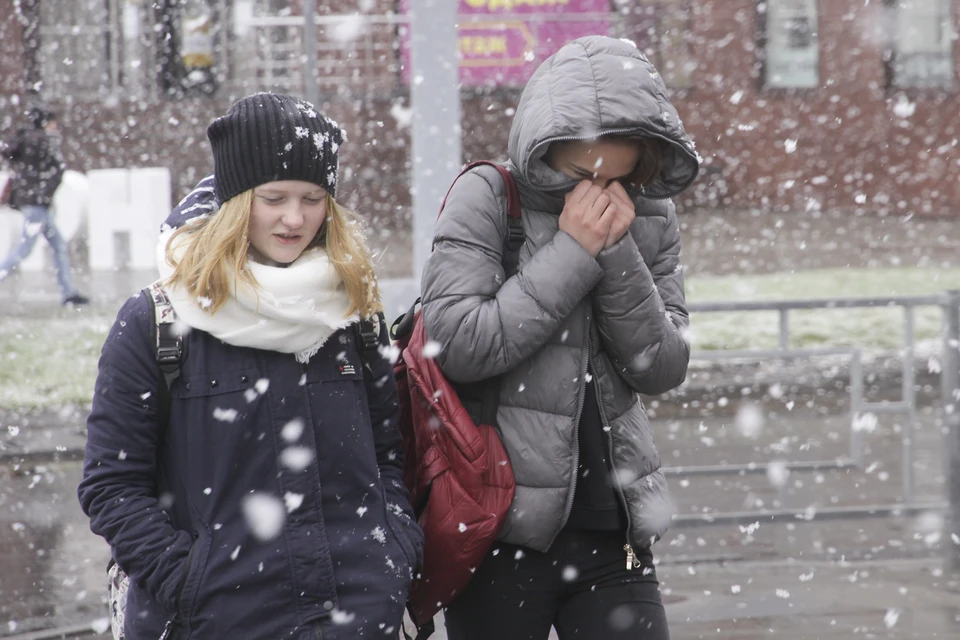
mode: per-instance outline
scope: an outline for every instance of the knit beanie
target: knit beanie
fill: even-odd
[[[278,180],[299,180],[315,184],[335,196],[338,174],[338,150],[346,135],[336,122],[320,114],[311,103],[290,96],[268,93],[259,93],[236,101],[226,114],[211,123],[207,130],[214,158],[215,194],[220,203],[259,185]]]

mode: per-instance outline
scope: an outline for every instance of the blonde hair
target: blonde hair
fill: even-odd
[[[176,230],[167,245],[166,257],[175,270],[164,284],[183,287],[192,297],[208,298],[210,304],[203,309],[213,315],[229,298],[232,278],[237,288],[247,286],[256,291],[260,287],[247,264],[249,257],[249,240],[248,235],[254,190],[249,189],[223,203],[219,211],[208,217],[196,220]],[[358,313],[363,317],[370,317],[382,310],[381,297],[370,252],[366,244],[363,225],[353,212],[343,207],[328,193],[326,197],[326,218],[310,247],[323,246],[351,301],[349,314]],[[175,249],[180,243],[181,235],[187,243],[179,260],[174,257]]]

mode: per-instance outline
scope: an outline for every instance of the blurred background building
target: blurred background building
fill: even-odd
[[[955,0],[460,0],[460,57],[464,161],[502,157],[512,114],[524,82],[538,63],[568,39],[593,32],[633,39],[659,68],[704,160],[703,176],[679,204],[682,210],[730,208],[801,214],[823,210],[886,214],[955,216],[960,209],[960,163],[956,151],[960,106],[956,89]],[[7,132],[22,122],[22,107],[37,94],[61,113],[65,155],[72,169],[153,166],[170,167],[174,202],[212,168],[204,127],[238,97],[261,89],[302,94],[304,65],[302,2],[293,0],[0,0],[0,130]],[[321,109],[339,121],[351,136],[344,150],[347,201],[382,230],[403,231],[410,217],[410,82],[431,69],[408,69],[406,0],[317,0],[315,65],[311,69],[319,86]]]

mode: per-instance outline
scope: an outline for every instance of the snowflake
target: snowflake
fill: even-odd
[[[343,625],[351,623],[356,618],[355,614],[342,611],[334,608],[331,612],[331,621],[337,625]]]
[[[291,513],[300,507],[304,499],[304,495],[290,492],[287,492],[284,496],[284,501],[287,513]]]
[[[297,105],[299,110],[303,113],[308,117],[315,118],[319,116],[311,104],[304,102],[298,102]]]
[[[225,409],[218,407],[214,409],[213,416],[217,421],[234,422],[238,416],[238,411],[235,409]]]

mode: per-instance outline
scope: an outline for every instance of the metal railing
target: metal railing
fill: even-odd
[[[685,525],[742,522],[877,516],[947,510],[951,513],[947,523],[953,544],[960,545],[960,317],[960,290],[937,295],[879,297],[871,298],[699,303],[690,305],[690,313],[777,312],[779,316],[778,349],[695,351],[691,359],[711,361],[784,359],[843,355],[850,357],[850,448],[848,458],[824,461],[789,461],[785,463],[787,469],[802,471],[861,468],[863,461],[862,435],[856,424],[865,413],[897,414],[903,417],[903,428],[900,439],[904,502],[868,506],[832,507],[815,511],[782,508],[757,511],[677,515],[674,522]],[[797,349],[790,346],[791,312],[803,310],[841,310],[863,308],[900,308],[903,312],[903,331],[900,399],[892,402],[865,402],[861,349],[853,347]],[[918,307],[938,307],[943,311],[942,396],[947,456],[948,501],[919,503],[916,496],[915,455],[916,392],[915,387],[916,324],[915,312]],[[713,475],[766,473],[770,464],[758,463],[686,466],[663,469],[669,475]],[[953,553],[954,562],[960,563],[960,554]]]

